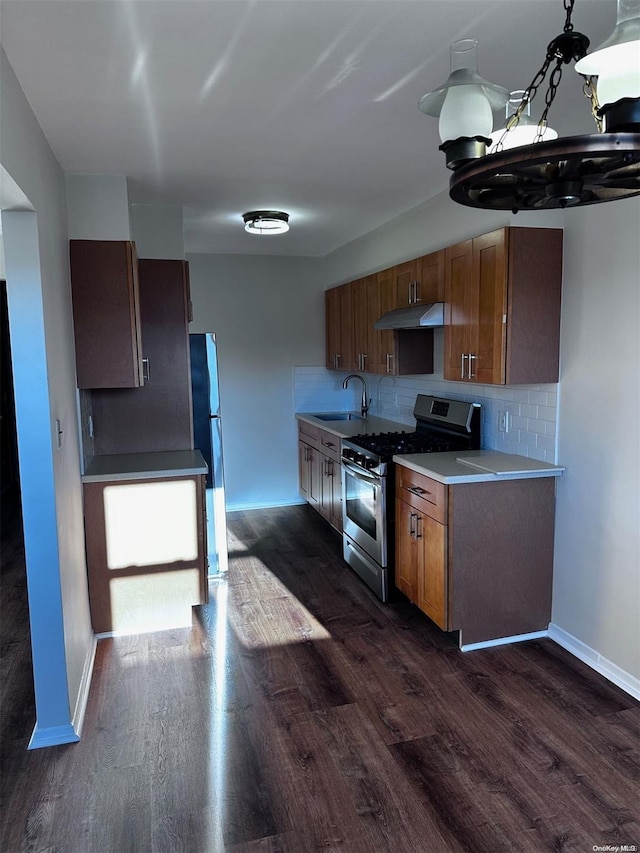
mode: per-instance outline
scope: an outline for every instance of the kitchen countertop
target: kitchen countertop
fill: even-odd
[[[400,423],[373,416],[362,418],[353,413],[356,417],[352,420],[343,420],[329,421],[322,419],[311,413],[296,413],[296,419],[301,420],[325,430],[341,438],[347,438],[360,434],[369,434],[393,431],[401,431],[412,432],[415,427],[410,425]]]
[[[452,484],[546,477],[563,475],[564,467],[543,462],[518,455],[503,453],[491,450],[466,451],[412,454],[394,456],[392,461],[444,484]]]
[[[93,456],[82,478],[82,483],[120,481],[129,480],[187,476],[206,474],[209,468],[199,450],[176,451]]]

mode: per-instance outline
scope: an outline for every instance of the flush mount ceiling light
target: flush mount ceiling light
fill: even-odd
[[[520,103],[509,117],[503,130],[491,136],[491,113],[508,102],[508,92],[477,77],[476,57],[471,55],[460,64],[460,43],[452,44],[452,72],[445,85],[421,98],[420,110],[440,117],[441,146],[451,170],[450,195],[454,201],[471,207],[517,211],[568,207],[611,201],[640,194],[640,0],[617,0],[617,25],[611,36],[593,54],[587,54],[590,39],[574,30],[571,20],[575,0],[563,0],[566,17],[564,31],[548,45],[544,63],[522,95]],[[555,139],[546,121],[562,77],[563,66],[573,61],[584,80],[584,93],[589,99],[599,133]],[[533,124],[525,119],[537,91],[545,79],[553,62],[545,96],[545,106],[534,132],[523,145],[519,137],[526,126],[530,132]],[[457,110],[447,112],[448,103]],[[467,76],[462,83],[461,67]]]
[[[285,233],[289,230],[289,214],[280,211],[268,210],[260,210],[256,211],[251,211],[243,214],[243,219],[245,223],[245,229],[248,233],[262,235],[273,235]]]

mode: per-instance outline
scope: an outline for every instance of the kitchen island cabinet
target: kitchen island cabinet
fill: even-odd
[[[78,389],[109,388],[137,388],[144,384],[138,281],[138,265],[134,243],[129,241],[70,240],[70,264],[77,379]]]
[[[445,257],[444,379],[487,384],[538,384],[558,382],[560,315],[562,275],[562,230],[508,227],[447,247]]]
[[[130,454],[94,457],[83,477],[83,490],[90,606],[93,630],[98,634],[128,634],[190,625],[192,605],[206,603],[208,598],[205,491],[207,466],[199,451],[183,451],[171,453]]]
[[[548,466],[523,459],[522,467],[532,466],[531,475],[498,476],[478,469],[467,468],[468,478],[457,461],[440,459],[424,464],[423,471],[449,463],[456,476],[439,478],[453,481],[444,483],[420,472],[421,466],[416,457],[396,457],[396,586],[444,631],[458,631],[461,648],[499,640],[506,641],[547,632],[551,614],[555,489],[555,476],[562,470]],[[481,464],[484,458],[481,452],[465,455]],[[453,457],[457,454],[446,453],[429,456]]]

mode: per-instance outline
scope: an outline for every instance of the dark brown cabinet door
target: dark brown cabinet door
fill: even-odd
[[[393,275],[395,283],[396,299],[395,307],[400,308],[408,307],[416,302],[416,276],[417,266],[415,259],[396,265],[393,269]]]
[[[133,390],[93,390],[92,403],[94,423],[94,448],[97,455],[193,449],[193,427],[190,360],[188,329],[189,303],[187,262],[180,260],[154,260],[140,259],[139,264],[140,309],[143,347],[148,367],[148,377],[144,387]]]
[[[325,292],[326,318],[327,354],[326,365],[328,369],[349,370],[354,369],[354,335],[353,292],[352,283],[348,283],[332,289]]]
[[[417,539],[414,534],[418,513],[408,504],[397,498],[396,503],[396,544],[395,567],[395,586],[414,603],[419,604],[419,578],[423,570],[423,552],[421,540]]]
[[[129,241],[70,240],[70,264],[78,388],[86,389],[103,388],[136,388],[143,384],[142,359],[139,316],[138,273],[135,245]]]
[[[421,257],[417,261],[417,276],[416,293],[417,301],[426,304],[444,301],[445,277],[445,250],[443,249]]]
[[[378,352],[379,334],[374,328],[374,324],[379,318],[381,314],[380,305],[380,292],[376,275],[370,275],[352,283],[353,298],[354,338],[354,369],[365,372],[376,372],[378,363]]]
[[[470,332],[474,314],[473,308],[474,302],[472,282],[473,259],[473,244],[471,240],[467,240],[446,249],[445,268],[445,305],[444,320],[445,324],[444,347],[444,378],[448,380],[460,380],[466,377],[467,366],[467,356],[470,351]]]
[[[470,349],[471,361],[469,378],[476,382],[486,384],[505,384],[505,358],[507,307],[507,276],[505,231],[502,229],[473,239],[473,265],[472,276],[475,287],[475,295],[470,333]]]
[[[446,557],[445,525],[426,515],[419,515],[416,524],[416,537],[421,544],[422,560],[421,571],[418,578],[418,607],[443,630],[449,630],[448,609],[449,600],[448,591],[448,573]]]

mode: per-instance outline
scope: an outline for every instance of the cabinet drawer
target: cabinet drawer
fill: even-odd
[[[299,429],[299,438],[307,443],[317,447],[319,444],[319,439],[321,431],[320,429],[304,421],[298,421]]]
[[[318,430],[319,449],[321,449],[324,454],[335,461],[339,461],[340,453],[340,439],[335,434],[322,430]]]
[[[397,497],[411,506],[442,524],[446,524],[447,496],[447,486],[424,475],[415,472],[399,464],[397,468]]]

